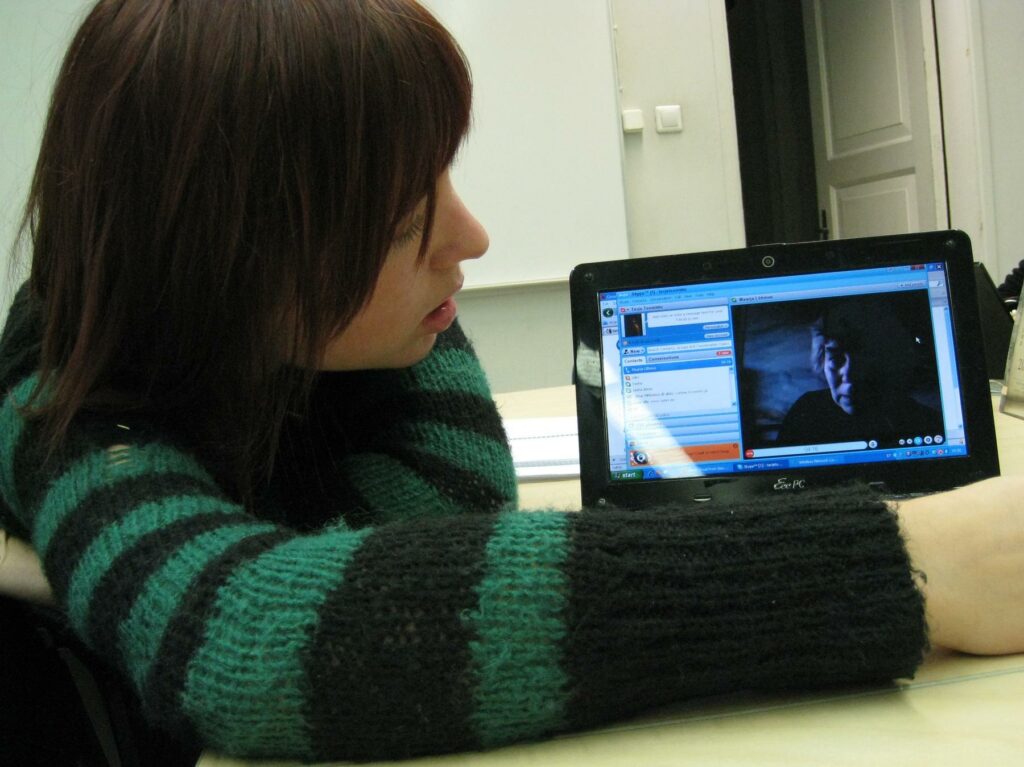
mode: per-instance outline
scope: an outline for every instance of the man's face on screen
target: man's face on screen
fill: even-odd
[[[886,341],[869,333],[864,337],[858,337],[846,340],[827,338],[824,347],[823,373],[829,387],[833,401],[847,414],[856,415],[884,406],[884,402],[893,392],[891,376],[900,364],[889,352]]]
[[[823,372],[830,389],[833,400],[843,411],[850,415],[854,415],[857,409],[858,385],[853,379],[856,363],[852,355],[841,341],[835,339],[828,339],[825,344]]]

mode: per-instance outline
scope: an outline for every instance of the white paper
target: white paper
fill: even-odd
[[[1019,332],[1021,322],[1015,322],[1010,344],[1000,405],[1000,412],[1020,418],[1024,418],[1024,333]]]
[[[575,417],[547,417],[543,418],[513,418],[503,420],[509,440],[517,478],[521,480],[538,479],[570,478],[580,476],[577,421]]]

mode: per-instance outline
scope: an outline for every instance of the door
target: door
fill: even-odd
[[[933,18],[930,0],[803,0],[804,20],[818,196],[823,237],[843,238],[948,228]]]

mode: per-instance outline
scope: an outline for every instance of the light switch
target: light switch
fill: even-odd
[[[630,133],[642,132],[644,125],[643,111],[639,109],[627,109],[622,111],[622,118],[623,132]]]
[[[656,125],[656,129],[658,133],[682,132],[681,105],[661,105],[655,107]]]

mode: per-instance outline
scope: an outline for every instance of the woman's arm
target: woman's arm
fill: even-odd
[[[783,507],[760,503],[726,509],[583,513],[509,511],[416,519],[360,529],[334,525],[306,535],[256,519],[223,496],[203,468],[187,454],[163,442],[100,424],[77,428],[64,462],[48,469],[33,457],[30,429],[4,422],[5,434],[21,434],[0,457],[3,499],[31,535],[57,602],[77,634],[132,682],[153,722],[225,754],[303,759],[379,759],[487,747],[588,726],[682,698],[747,687],[811,686],[909,676],[921,658],[924,642],[923,609],[892,514],[866,497],[805,495]]]
[[[925,497],[906,502],[899,508],[899,520],[925,600],[931,644],[981,654],[1024,653],[1024,582],[1019,575],[1024,571],[1024,516],[1010,500],[1021,497],[1022,483],[1019,479],[999,478],[941,495]],[[27,543],[0,530],[0,593],[39,604],[53,604],[53,595],[37,555]],[[959,541],[959,545],[949,546],[949,540]],[[967,530],[950,530],[950,526]]]

